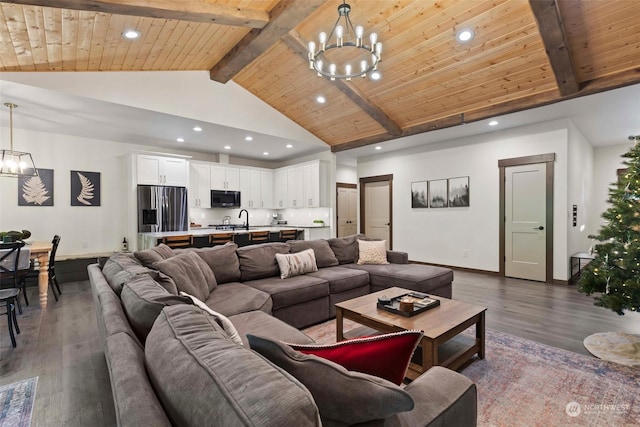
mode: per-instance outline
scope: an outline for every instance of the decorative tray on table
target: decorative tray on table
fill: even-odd
[[[387,299],[383,297],[379,298],[377,303],[377,307],[384,310],[407,317],[410,317],[440,305],[440,301],[436,299],[431,298],[426,294],[418,292],[412,292],[400,295],[393,298]],[[405,311],[400,309],[401,299],[403,302],[408,301],[414,304],[411,311]]]

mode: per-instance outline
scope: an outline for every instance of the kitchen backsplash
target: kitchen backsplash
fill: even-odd
[[[299,226],[314,226],[314,220],[322,220],[327,226],[331,225],[332,212],[332,208],[304,208],[302,209],[283,209],[279,210],[261,209],[246,209],[249,213],[249,221],[250,225],[268,225],[272,223],[274,219],[273,214],[279,214],[278,219],[282,220],[286,220],[288,224]],[[238,217],[241,209],[224,209],[220,208],[212,209],[206,209],[190,208],[189,215],[191,222],[205,226],[213,224],[222,224],[225,216],[230,216],[230,224],[242,224],[246,218],[244,214],[241,219]]]

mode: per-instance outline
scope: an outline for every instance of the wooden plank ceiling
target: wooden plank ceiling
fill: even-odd
[[[21,0],[0,3],[0,71],[93,71],[210,70],[211,79],[223,83],[231,79],[320,138],[337,151],[478,120],[640,82],[640,9],[636,0],[585,1],[573,0],[438,0],[350,0],[352,22],[365,26],[365,32],[376,31],[383,44],[382,80],[356,79],[349,82],[316,77],[306,62],[306,42],[317,39],[319,31],[329,32],[337,17],[338,0],[86,0]],[[466,27],[474,29],[476,38],[464,45],[455,41],[456,30]],[[125,29],[137,29],[143,36],[133,42],[120,36]],[[322,105],[314,101],[319,94],[329,101]]]

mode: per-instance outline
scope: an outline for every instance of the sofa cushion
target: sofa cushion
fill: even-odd
[[[178,295],[178,290],[176,285],[174,281],[168,276],[161,272],[157,270],[149,270],[147,274],[156,282],[170,293],[174,295]]]
[[[298,379],[311,393],[319,409],[323,425],[349,425],[387,418],[397,412],[413,410],[414,402],[411,396],[399,387],[386,380],[371,375],[349,371],[338,364],[316,356],[303,354],[280,342],[249,334],[247,338],[251,348]]]
[[[212,318],[193,306],[174,306],[164,308],[149,335],[145,348],[145,360],[150,379],[167,414],[174,425],[181,426],[253,426],[276,427],[293,425],[320,426],[318,410],[309,391],[292,377],[249,349],[232,342]]]
[[[277,263],[280,271],[280,278],[285,279],[291,277],[316,271],[318,271],[315,255],[313,249],[309,249],[293,254],[285,254],[277,253],[275,254]]]
[[[410,330],[367,337],[361,337],[326,345],[301,345],[288,343],[292,348],[305,354],[312,354],[337,363],[350,371],[355,371],[372,375],[391,381],[397,385],[401,385],[404,378],[412,356],[423,335],[423,331],[415,330]]]
[[[366,271],[347,268],[338,266],[319,269],[317,272],[309,273],[308,276],[316,277],[325,280],[329,283],[329,290],[330,294],[334,294],[369,285],[369,276]]]
[[[243,342],[238,333],[238,332],[232,322],[225,316],[213,310],[200,300],[193,296],[181,291],[179,295],[188,297],[192,300],[193,304],[202,310],[206,313],[212,316],[217,323],[222,327],[224,331],[232,341],[239,345],[243,345]]]
[[[272,301],[269,294],[247,285],[237,282],[231,282],[216,287],[205,302],[210,307],[214,310],[226,316],[257,310],[270,314],[272,310]]]
[[[150,270],[145,267],[130,253],[113,253],[106,261],[102,269],[102,273],[108,283],[117,295],[121,294],[123,284],[126,280],[135,275],[148,272]]]
[[[279,276],[279,270],[275,255],[277,253],[285,254],[289,252],[289,247],[286,243],[276,242],[245,246],[238,248],[237,253],[240,262],[241,280],[244,281],[260,279],[268,277]]]
[[[184,304],[192,305],[191,299],[183,296],[173,295],[157,283],[148,275],[137,275],[127,281],[124,286],[121,297],[123,307],[132,328],[139,340],[144,343],[148,334],[161,310],[167,305]]]
[[[325,280],[307,275],[302,275],[284,279],[277,277],[272,277],[245,282],[243,283],[271,295],[273,305],[272,310],[276,310],[305,302],[329,296],[329,285]]]
[[[267,336],[277,340],[289,343],[302,344],[311,344],[315,342],[312,339],[300,330],[264,312],[260,311],[253,311],[230,316],[229,319],[236,328],[244,344],[248,346],[246,335],[250,334],[262,336]]]
[[[369,275],[370,284],[373,290],[385,289],[394,286],[426,293],[430,293],[435,289],[448,286],[450,289],[453,278],[453,271],[447,268],[420,264],[398,264],[376,265],[362,265],[352,264],[345,267],[367,271]],[[446,296],[450,298],[450,295],[441,295]]]
[[[161,244],[152,248],[145,250],[135,252],[134,255],[142,264],[148,267],[152,267],[154,263],[173,257],[174,253],[172,249],[168,246],[162,243]]]
[[[348,264],[357,262],[358,256],[358,239],[362,239],[366,236],[362,234],[358,234],[339,238],[331,238],[327,240],[329,245],[340,264]]]
[[[201,248],[192,248],[184,249],[184,251],[192,251],[198,254],[209,266],[214,273],[217,283],[220,284],[237,281],[241,278],[240,264],[236,252],[238,245],[232,242],[228,242],[223,245],[218,245],[213,247]]]
[[[313,249],[315,255],[317,267],[320,268],[335,266],[339,265],[339,262],[327,241],[323,239],[317,239],[313,240],[291,240],[286,242],[290,247],[290,253],[297,253],[309,249]]]
[[[386,240],[380,240],[376,241],[368,240],[358,240],[358,259],[357,264],[370,264],[379,265],[390,264],[387,260]]]
[[[193,252],[184,252],[171,258],[155,263],[154,267],[171,278],[175,283],[178,290],[195,296],[201,300],[206,300],[209,296],[210,292],[214,290],[217,284],[214,274],[210,268],[203,259]]]

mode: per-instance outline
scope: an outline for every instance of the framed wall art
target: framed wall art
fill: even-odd
[[[428,208],[428,188],[427,181],[421,181],[417,182],[411,182],[411,208]]]
[[[54,169],[41,169],[37,168],[38,176],[18,177],[18,206],[54,206]]]
[[[429,197],[429,207],[434,208],[445,208],[448,206],[447,199],[447,179],[442,179],[438,180],[429,181],[428,191]]]
[[[448,181],[448,203],[449,207],[469,207],[469,176],[464,177],[450,178]]]
[[[76,171],[70,171],[71,179],[71,206],[100,206],[101,197],[100,174],[99,172]]]

